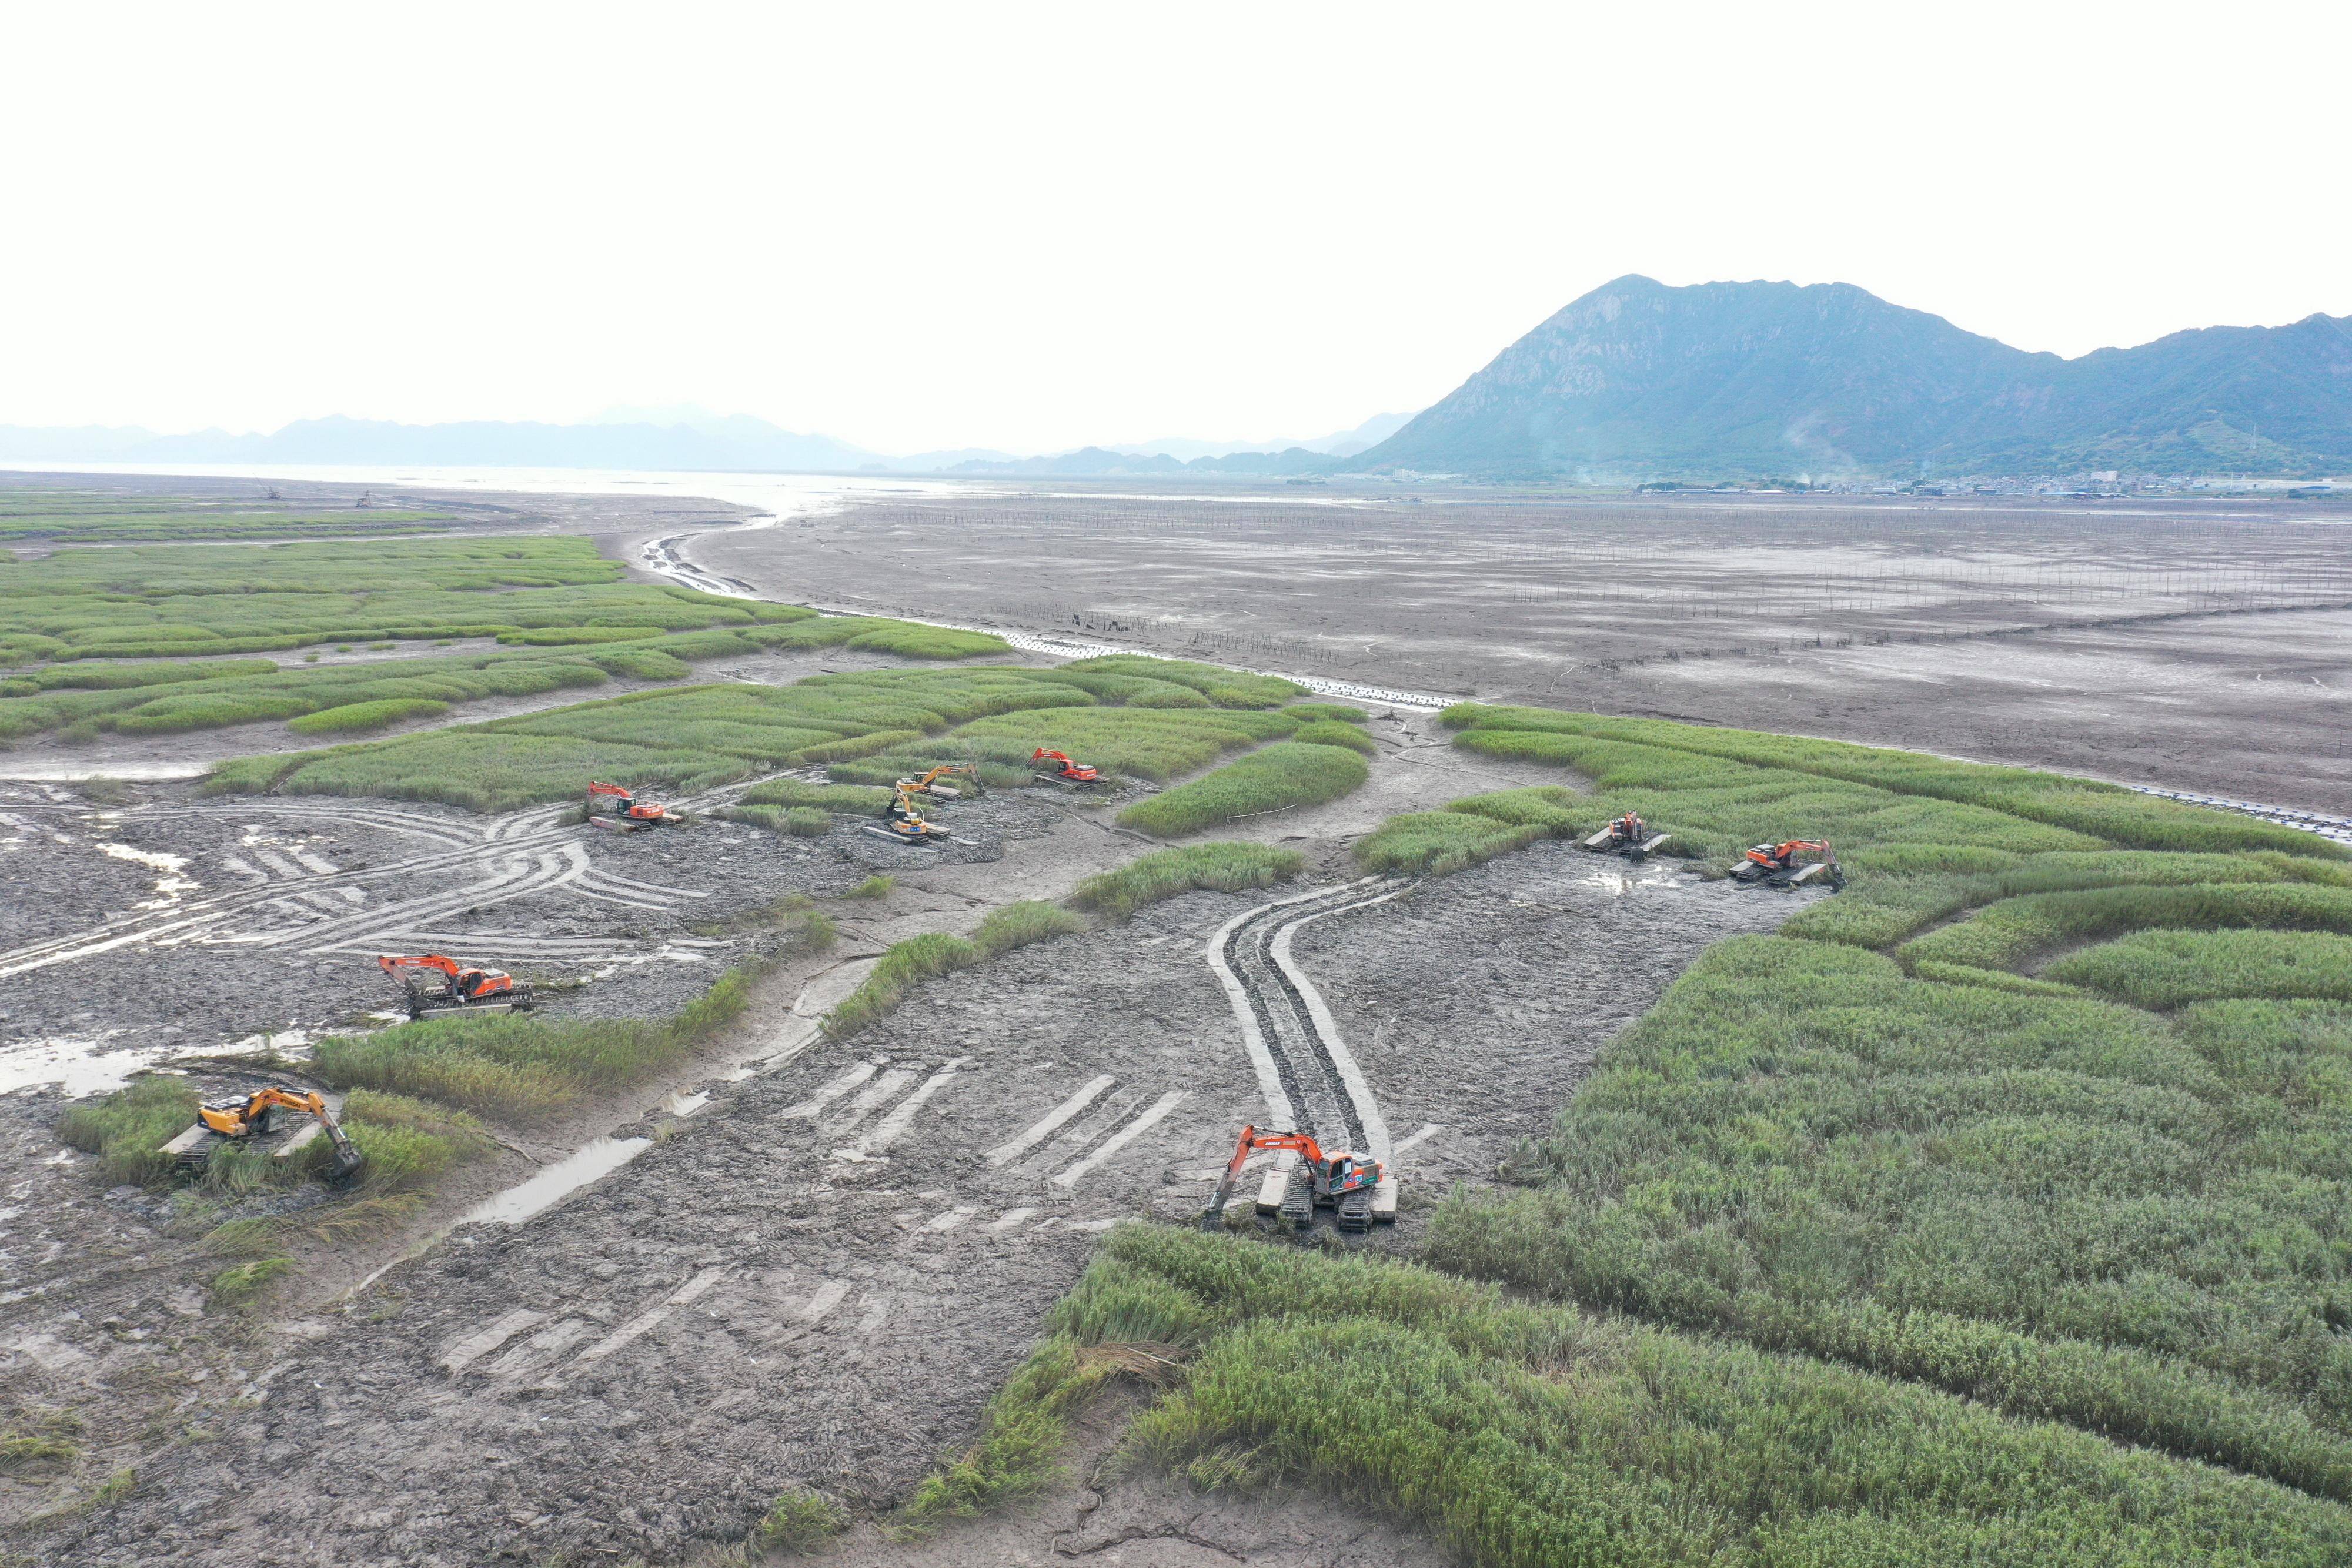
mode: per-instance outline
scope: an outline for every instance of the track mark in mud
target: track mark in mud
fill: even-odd
[[[530,1310],[516,1310],[506,1314],[478,1332],[457,1339],[445,1347],[439,1364],[452,1373],[462,1373],[476,1361],[498,1348],[517,1334],[544,1321],[548,1314]]]
[[[1226,990],[1265,1094],[1271,1124],[1309,1131],[1320,1142],[1357,1148],[1386,1162],[1391,1153],[1385,1122],[1370,1088],[1320,998],[1289,956],[1289,933],[1312,920],[1387,902],[1409,886],[1391,879],[1367,878],[1357,883],[1276,900],[1237,915],[1211,938],[1204,956]]]
[[[1098,1074],[1010,1141],[989,1151],[984,1159],[991,1167],[1000,1166],[1024,1155],[1061,1128],[1117,1082],[1110,1074]]]
[[[1119,1153],[1126,1145],[1159,1124],[1190,1096],[1183,1091],[1170,1091],[1138,1115],[1096,1145],[1092,1152],[1052,1177],[1053,1185],[1066,1188],[1075,1186],[1085,1176]]]
[[[110,814],[108,829],[165,820],[271,818],[292,823],[338,824],[410,834],[430,845],[420,853],[348,871],[304,848],[269,842],[260,824],[248,825],[236,854],[222,854],[217,863],[244,884],[195,898],[193,882],[162,907],[137,910],[87,929],[0,953],[0,978],[88,958],[135,945],[231,944],[321,955],[378,950],[388,946],[451,946],[452,938],[434,926],[454,916],[559,889],[575,896],[656,914],[709,895],[701,890],[665,887],[600,870],[562,811],[538,808],[491,820],[471,837],[452,824],[400,811],[247,801],[225,808],[186,807]],[[469,949],[498,956],[605,959],[635,956],[635,945],[624,940],[472,932],[461,939]],[[681,936],[671,946],[700,950],[715,943]],[[436,891],[403,894],[420,885]]]

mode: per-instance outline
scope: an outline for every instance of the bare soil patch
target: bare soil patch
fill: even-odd
[[[2109,503],[1787,497],[1500,500],[1475,492],[1436,492],[1424,503],[1303,504],[1273,497],[1220,502],[991,495],[856,506],[791,529],[701,536],[685,552],[701,565],[781,597],[993,627],[1100,639],[1161,652],[1433,692],[1826,735],[2339,811],[2352,810],[2346,698],[2352,686],[2352,568],[2342,510],[2326,503],[2137,499]]]

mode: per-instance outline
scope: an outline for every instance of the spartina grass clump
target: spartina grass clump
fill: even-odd
[[[1143,905],[1200,889],[1234,892],[1267,887],[1298,874],[1306,862],[1299,852],[1251,843],[1210,842],[1153,852],[1116,869],[1086,878],[1074,891],[1068,901],[1078,908],[1097,911],[1115,920],[1124,920]]]
[[[1370,774],[1361,756],[1339,747],[1279,742],[1250,753],[1202,777],[1174,787],[1121,811],[1120,823],[1157,837],[1179,836],[1232,821],[1337,800],[1363,785]]]

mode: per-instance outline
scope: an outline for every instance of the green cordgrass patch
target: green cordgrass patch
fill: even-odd
[[[1370,774],[1362,757],[1340,747],[1285,741],[1266,746],[1196,779],[1176,786],[1121,811],[1119,823],[1158,837],[1180,836],[1240,818],[1337,800],[1363,785]]]
[[[457,522],[451,514],[411,508],[326,508],[289,504],[42,488],[0,490],[0,539],[40,539],[61,543],[268,538],[271,539],[429,532]]]
[[[1320,720],[1302,726],[1290,738],[1301,743],[1342,747],[1370,756],[1377,751],[1376,744],[1361,729],[1342,721]]]
[[[1396,815],[1355,844],[1353,852],[1360,865],[1371,872],[1446,874],[1520,847],[1544,835],[1539,826],[1516,825],[1465,812],[1444,810]]]
[[[295,1268],[291,1257],[271,1254],[228,1266],[212,1277],[209,1289],[210,1304],[215,1308],[236,1309],[250,1303],[258,1294]]]
[[[746,806],[806,807],[865,815],[877,812],[892,800],[893,792],[889,788],[813,783],[803,779],[780,779],[761,783],[745,791],[740,800]]]
[[[449,703],[429,698],[394,698],[334,706],[293,717],[288,727],[296,733],[304,735],[364,732],[410,719],[439,716],[448,712]]]
[[[688,1056],[742,1014],[757,964],[732,968],[701,997],[666,1020],[562,1018],[533,1013],[436,1018],[399,1025],[367,1035],[329,1037],[314,1048],[320,1077],[335,1087],[376,1090],[505,1120],[527,1120],[562,1111],[593,1095],[637,1082]]]
[[[1762,733],[1539,709],[1464,704],[1446,711],[1442,721],[1461,733],[1456,744],[1481,734],[1492,742],[1515,732],[1534,742],[1544,737],[1628,742],[1866,786],[1874,789],[1984,808],[2014,819],[2050,825],[2126,847],[2179,851],[2270,850],[2315,858],[2352,859],[2352,852],[2314,835],[2221,810],[2190,806],[2109,785],[2022,768],[1959,762],[1900,750]],[[1565,750],[1555,754],[1581,768]]]
[[[819,1492],[796,1486],[779,1495],[772,1507],[753,1530],[755,1543],[764,1552],[803,1555],[817,1552],[850,1527],[850,1516],[839,1503]]]
[[[1559,787],[1529,787],[1456,800],[1439,810],[1394,816],[1357,843],[1353,852],[1360,864],[1373,872],[1447,874],[1519,848],[1541,837],[1560,837],[1591,831],[1586,821],[1594,814],[1574,791]]]
[[[1505,1298],[1492,1286],[1376,1257],[1328,1255],[1166,1227],[1121,1226],[1049,1322],[1049,1336],[992,1403],[978,1443],[914,1495],[920,1522],[981,1511],[1033,1495],[1052,1479],[1070,1416],[1100,1384],[1121,1373],[1172,1386],[1130,1428],[1130,1452],[1208,1490],[1248,1489],[1271,1477],[1331,1490],[1425,1529],[1462,1562],[1539,1568],[1566,1563],[1693,1563],[1798,1568],[1925,1562],[2032,1563],[2044,1568],[2184,1562],[2332,1563],[2352,1546],[2352,1511],[2298,1492],[1846,1368]]]
[[[1028,900],[1006,904],[990,912],[975,929],[972,940],[985,956],[992,956],[1058,936],[1074,934],[1087,929],[1085,919],[1064,906],[1045,901]]]
[[[836,754],[845,742],[886,732],[933,733],[982,715],[1093,702],[1086,694],[1019,669],[981,668],[899,670],[813,677],[787,686],[718,684],[650,692],[322,751],[235,761],[215,770],[206,784],[213,792],[282,791],[433,800],[489,811],[574,798],[590,778],[682,793],[742,779],[754,771],[802,766]],[[763,796],[751,803],[823,803]]]
[[[992,716],[961,726],[945,737],[945,746],[987,760],[1024,766],[1036,747],[1055,750],[1115,773],[1163,781],[1210,765],[1223,753],[1292,734],[1301,722],[1283,712],[1213,709],[1110,707],[1069,706],[1045,712],[1029,711]],[[902,760],[889,758],[834,769],[835,777],[877,781],[878,772]]]
[[[76,1106],[66,1113],[59,1126],[59,1139],[68,1146],[98,1156],[100,1173],[110,1184],[155,1186],[174,1174],[172,1160],[160,1153],[161,1147],[195,1123],[199,1095],[184,1079],[152,1075],[135,1079],[122,1089],[94,1103]]]
[[[102,657],[172,657],[278,651],[310,645],[525,633],[551,628],[616,627],[672,633],[720,626],[751,628],[814,619],[806,609],[723,598],[674,586],[626,582],[621,567],[583,538],[438,538],[373,541],[362,549],[336,542],[67,549],[39,559],[0,563],[0,659],[23,663]]]
[[[1251,843],[1211,842],[1158,851],[1079,883],[1068,901],[1079,908],[1098,911],[1115,920],[1128,919],[1139,907],[1201,889],[1233,892],[1267,887],[1297,875],[1306,862],[1299,852]]]
[[[83,1452],[79,1443],[58,1432],[0,1433],[0,1475],[13,1476],[38,1467],[71,1465]]]
[[[2352,937],[2328,934],[2257,930],[2151,930],[2067,956],[2041,971],[2045,979],[2087,989],[2145,1008],[2173,1009],[2190,1002],[2226,998],[2325,998],[2352,1002]]]
[[[1055,674],[1066,679],[1114,674],[1195,689],[1220,708],[1273,708],[1307,693],[1306,688],[1284,678],[1246,674],[1219,665],[1138,655],[1118,654],[1072,662],[1058,667]]]
[[[2021,968],[2041,954],[2137,930],[2163,927],[2194,930],[2229,927],[2352,932],[2352,889],[2296,883],[2111,886],[2021,896],[1991,904],[1965,919],[1906,942],[1897,955],[1908,963],[1929,960],[1983,968]]]
[[[1161,777],[1207,765],[1224,752],[1291,734],[1306,720],[1292,711],[1114,708],[1054,671],[971,665],[814,676],[783,687],[724,683],[650,692],[314,752],[233,760],[215,769],[205,787],[213,792],[279,791],[433,800],[488,812],[575,797],[588,777],[680,794],[735,780],[758,771],[827,764],[836,778],[879,786],[939,758],[976,758],[1001,781],[1039,745],[1068,751],[1120,770]],[[743,807],[808,805],[870,811],[882,797],[831,794],[799,780],[775,780],[746,792]],[[528,655],[543,680],[551,670],[585,670],[578,678],[603,680],[602,671],[563,661],[614,657],[604,651],[583,655]],[[380,695],[437,699],[445,695],[420,682]],[[929,750],[908,748],[930,737]]]
[[[2352,1431],[2352,1362],[2331,1325],[2352,1293],[2332,1220],[2352,1166],[2335,1138],[2305,1135],[2311,1117],[2228,1084],[2198,1042],[2147,1014],[2095,1000],[1912,979],[1881,955],[1788,937],[1741,937],[1711,949],[1647,1017],[1616,1041],[1540,1150],[1552,1184],[1534,1195],[1451,1203],[1440,1215],[1430,1255],[1439,1263],[1588,1302],[1838,1356],[1855,1340],[1880,1344],[1872,1360],[1985,1396],[1998,1383],[2003,1403],[2306,1484],[2339,1461],[2311,1461],[2306,1426]],[[1971,1345],[2004,1344],[2003,1332],[2038,1342],[2009,1348],[2007,1381],[1973,1382]]]

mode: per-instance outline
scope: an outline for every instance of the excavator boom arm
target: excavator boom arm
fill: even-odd
[[[1200,1219],[1203,1228],[1213,1228],[1228,1203],[1244,1167],[1253,1154],[1263,1151],[1297,1151],[1312,1166],[1319,1169],[1325,1162],[1325,1155],[1312,1135],[1293,1132],[1260,1132],[1253,1125],[1244,1129],[1226,1170]]]
[[[455,960],[437,955],[404,956],[379,956],[379,966],[384,972],[396,977],[403,968],[434,969],[454,980],[461,971],[461,967]]]

